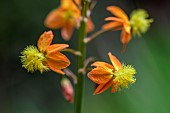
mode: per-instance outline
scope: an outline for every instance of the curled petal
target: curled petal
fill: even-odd
[[[74,30],[74,26],[68,23],[69,24],[66,24],[62,27],[61,32],[62,37],[65,41],[69,41],[72,35]]]
[[[53,35],[52,31],[47,31],[49,32],[44,32],[40,37],[38,41],[38,49],[42,52],[46,51],[46,47],[47,49],[48,45],[49,47],[53,39]]]
[[[70,64],[70,62],[66,56],[59,52],[54,52],[46,55],[46,60],[45,61],[49,68],[54,71],[57,72],[61,72],[62,74],[61,69],[68,67]]]
[[[94,82],[98,84],[101,84],[106,83],[112,78],[113,74],[112,70],[111,69],[109,70],[110,69],[107,70],[103,68],[94,68],[93,70],[88,73],[88,77]]]
[[[63,16],[63,11],[65,11],[61,8],[56,8],[58,9],[55,9],[48,14],[45,20],[44,25],[49,28],[54,29],[56,29],[62,27],[64,23],[64,20],[62,14]]]
[[[106,83],[104,84],[100,84],[96,89],[93,94],[95,94],[93,95],[99,94],[105,91],[113,84],[113,80],[111,79]]]
[[[120,8],[116,6],[108,6],[107,9],[109,11],[116,16],[123,19],[127,22],[128,22],[128,17],[124,11]]]
[[[107,30],[118,30],[122,29],[122,23],[118,22],[110,22],[108,23],[103,25],[102,28],[102,29]]]
[[[116,71],[122,67],[121,63],[120,62],[115,56],[111,54],[111,52],[108,53],[108,54],[113,66],[115,70]]]
[[[126,48],[127,43],[131,40],[131,33],[126,32],[123,28],[121,35],[121,41],[123,45],[122,52],[124,52]]]
[[[50,45],[47,49],[47,54],[51,54],[50,53],[59,51],[64,49],[70,46],[67,44],[54,44]]]

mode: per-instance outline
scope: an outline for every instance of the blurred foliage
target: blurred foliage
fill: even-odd
[[[127,113],[169,113],[170,97],[169,99],[170,91],[169,85],[170,77],[169,67],[170,63],[170,37],[169,39],[170,33],[169,31],[170,27],[170,17],[169,15],[170,11],[169,7],[170,3],[169,1],[161,0],[156,1],[150,0],[130,0],[126,1],[122,0],[100,0],[92,13],[92,18],[96,26],[96,30],[100,29],[100,26],[104,23],[103,19],[111,14],[105,10],[106,6],[111,5],[117,5],[121,7],[129,14],[135,8],[142,8],[147,9],[153,19],[154,17],[154,22],[151,27],[148,33],[147,33],[141,38],[135,38],[127,45],[127,50],[123,55],[120,51],[122,46],[120,42],[119,35],[120,32],[109,32],[100,36],[95,40],[88,44],[88,52],[87,56],[97,56],[99,60],[110,62],[107,53],[110,51],[115,55],[123,62],[134,65],[137,71],[137,75],[136,76],[137,80],[136,84],[125,90],[112,94],[108,91],[100,95],[94,96],[92,94],[94,90],[94,85],[88,78],[86,79],[84,99],[84,113]],[[60,0],[0,0],[0,57],[1,61],[0,68],[0,113],[64,113],[73,112],[74,106],[67,103],[63,98],[59,84],[60,80],[60,75],[52,72],[47,72],[42,75],[38,72],[33,74],[25,72],[27,71],[21,67],[20,58],[19,60],[20,52],[28,45],[36,45],[39,35],[43,32],[48,29],[44,27],[43,22],[46,16],[52,9],[57,7]],[[77,37],[76,32],[70,42],[65,42],[61,39],[60,30],[54,31],[57,44],[58,43],[69,43],[71,48],[76,48]],[[70,67],[75,73],[75,56],[68,54],[68,56],[72,62]]]

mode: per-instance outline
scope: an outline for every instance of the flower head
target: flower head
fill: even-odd
[[[71,37],[73,33],[75,27],[79,27],[80,21],[81,13],[80,9],[76,6],[72,0],[60,0],[60,4],[61,3],[59,7],[50,12],[47,16],[44,23],[45,23],[45,26],[49,27],[47,28],[56,29],[61,28],[61,34],[63,39],[67,41],[70,40]],[[93,30],[94,28],[94,26],[90,18],[89,18],[87,22],[87,30],[85,31],[89,32]],[[75,1],[79,6],[81,2],[81,0],[75,0]]]
[[[104,62],[96,62],[91,65],[96,67],[91,71],[88,73],[88,77],[94,82],[98,84],[99,84],[95,91],[94,90],[94,94],[99,94],[103,92],[109,88],[111,85],[112,87],[112,92],[114,92],[121,89],[122,88],[128,88],[128,85],[131,84],[135,83],[136,79],[135,80],[134,76],[136,73],[135,69],[130,65],[127,65],[121,64],[119,60],[109,52],[108,54],[111,61],[112,65],[109,64]]]
[[[40,37],[38,41],[38,49],[34,46],[30,46],[26,47],[21,53],[23,55],[19,57],[21,57],[21,61],[23,65],[22,66],[30,72],[34,72],[34,71],[38,70],[42,73],[50,69],[57,73],[64,74],[64,72],[60,70],[67,67],[70,65],[70,62],[67,57],[60,52],[62,50],[69,46],[66,44],[53,44],[51,45],[53,37],[53,33],[50,31],[47,32],[44,32]]]
[[[103,25],[103,29],[106,30],[122,30],[121,37],[121,41],[123,44],[122,52],[123,51],[124,53],[127,44],[131,39],[131,28],[130,23],[128,17],[124,11],[120,8],[116,6],[108,6],[107,9],[109,11],[114,15],[117,17],[108,17],[104,20],[108,21],[112,21],[108,23]]]
[[[146,10],[142,9],[136,9],[138,10],[134,10],[131,14],[130,18],[130,22],[132,29],[133,35],[136,36],[141,36],[141,34],[147,32],[148,28],[149,30],[150,25],[153,21],[153,19],[148,19],[149,15]]]

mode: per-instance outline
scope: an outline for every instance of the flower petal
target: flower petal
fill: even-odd
[[[116,87],[118,86],[114,83],[113,83],[111,92],[113,93],[116,92]]]
[[[120,8],[116,6],[108,6],[107,9],[109,11],[116,16],[123,19],[127,22],[128,22],[128,17],[124,11]]]
[[[122,23],[118,22],[110,22],[108,23],[103,25],[102,28],[102,29],[107,30],[112,30],[110,29],[114,30],[118,30],[122,29]]]
[[[64,23],[64,20],[62,14],[63,16],[63,11],[65,11],[61,8],[56,8],[58,9],[55,9],[48,14],[45,20],[44,25],[49,28],[54,29],[56,29],[62,27]]]
[[[70,65],[70,61],[69,60],[66,56],[59,52],[53,52],[51,53],[46,55],[46,60],[45,61],[47,65],[48,65],[51,70],[58,70],[68,67]]]
[[[93,95],[99,94],[105,91],[113,84],[113,80],[111,79],[106,83],[104,84],[100,84],[96,89],[93,94],[95,94]]]
[[[87,24],[86,31],[87,33],[93,31],[95,27],[91,19],[89,18],[86,24]]]
[[[123,29],[121,35],[121,41],[123,45],[122,52],[124,52],[126,48],[127,43],[131,40],[131,33],[126,32],[125,29]]]
[[[122,23],[124,22],[124,20],[120,18],[114,17],[108,17],[104,19],[106,20],[104,21],[116,21]]]
[[[53,39],[53,35],[52,31],[47,31],[49,32],[44,32],[40,37],[38,41],[38,49],[42,52],[46,51],[46,47],[47,49],[48,45],[49,47]]]
[[[111,69],[113,69],[113,66],[107,63],[103,62],[100,62],[98,61],[92,64],[91,65],[91,66],[100,67]]]
[[[120,62],[115,56],[111,54],[111,52],[108,53],[108,54],[113,66],[115,70],[116,71],[122,67],[121,63]]]
[[[95,68],[91,71],[88,73],[88,77],[94,82],[98,84],[102,84],[107,82],[112,78],[113,74],[112,70],[111,69],[107,69],[109,70],[99,67],[101,68]]]
[[[61,32],[62,37],[65,41],[69,41],[72,35],[74,30],[74,26],[68,23],[69,24],[66,24],[62,27]]]
[[[60,0],[61,6],[63,8],[71,8],[69,9],[77,8],[77,7],[73,2],[72,0]],[[76,0],[74,1],[78,4],[80,4],[80,1],[82,0]]]
[[[62,50],[70,46],[67,44],[53,44],[51,45],[47,48],[47,54],[51,54],[50,53]]]

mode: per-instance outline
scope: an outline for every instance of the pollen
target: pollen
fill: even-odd
[[[130,65],[124,65],[124,64],[121,66],[123,67],[118,70],[114,72],[115,79],[114,77],[113,81],[116,85],[117,90],[120,90],[122,88],[128,88],[128,85],[131,84],[135,83],[136,80],[134,75],[136,74],[136,70]]]
[[[133,35],[136,36],[140,37],[142,33],[143,34],[146,33],[150,26],[153,21],[153,19],[148,19],[149,15],[146,10],[142,9],[139,9],[135,10],[131,13],[130,22],[132,29]]]
[[[39,51],[36,46],[30,45],[32,46],[28,46],[21,52],[22,56],[20,56],[22,64],[22,68],[23,66],[26,70],[27,69],[28,72],[33,72],[37,70],[38,70],[42,73],[45,71],[49,70],[48,67],[43,64],[45,59],[45,57],[43,53],[39,52]]]

